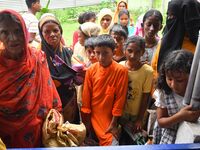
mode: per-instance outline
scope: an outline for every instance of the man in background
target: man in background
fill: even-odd
[[[28,8],[28,11],[23,14],[22,16],[25,22],[27,29],[29,33],[29,43],[33,43],[32,44],[36,42],[37,43],[41,42],[40,41],[38,26],[38,20],[35,15],[37,15],[35,14],[41,10],[41,7],[40,0],[26,0],[26,4]]]

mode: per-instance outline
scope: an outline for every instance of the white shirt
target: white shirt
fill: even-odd
[[[153,92],[153,97],[156,101],[155,100],[155,105],[156,107],[165,108],[167,107],[167,105],[164,100],[164,93],[161,91],[157,89],[158,90],[155,90],[154,94]],[[179,109],[183,108],[184,107],[183,102],[183,97],[173,92],[174,93],[172,93],[177,104]]]
[[[38,34],[39,33],[38,26],[38,22],[39,22],[35,15],[31,14],[33,13],[27,12],[23,14],[22,15],[22,16],[25,22],[27,29],[29,33],[34,33]]]

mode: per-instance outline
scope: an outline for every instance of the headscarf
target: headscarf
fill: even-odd
[[[88,57],[85,50],[85,47],[78,42],[77,42],[74,48],[74,52],[72,58],[72,62],[74,66],[74,64],[78,64],[80,63],[84,65],[85,67],[86,65],[89,61]],[[100,30],[100,26],[98,24],[91,22],[86,22],[82,24],[79,28],[81,32],[85,35],[85,39],[89,38],[90,37],[95,37],[99,35]]]
[[[107,15],[111,16],[111,18],[113,18],[113,14],[111,10],[107,8],[102,8],[104,9],[101,9],[98,15],[98,24],[101,26],[101,21],[103,17]],[[104,29],[101,27],[101,30],[99,34],[101,35],[102,34],[109,34],[110,29],[112,26],[112,20],[111,23],[107,29]]]
[[[127,11],[128,9],[128,4],[126,0],[121,0],[119,1],[118,1],[114,15],[113,20],[114,23],[118,23],[119,17],[118,19],[119,10],[120,12],[119,8],[119,4],[122,2],[125,3]]]
[[[162,63],[166,55],[171,52],[178,49],[181,49],[183,44],[184,36],[188,36],[191,42],[196,45],[198,37],[198,33],[200,28],[200,3],[195,0],[171,0],[168,5],[168,8],[167,13],[171,12],[175,17],[172,19],[167,19],[165,28],[164,29],[164,34],[162,40],[159,56],[158,61],[158,69],[157,67],[158,71]]]
[[[1,78],[0,91],[0,136],[8,148],[9,147],[37,147],[41,146],[41,133],[43,122],[48,112],[51,108],[55,108],[61,111],[61,104],[60,99],[51,78],[44,53],[33,49],[28,46],[28,39],[27,37],[28,33],[24,22],[20,14],[12,10],[4,10],[0,12],[0,15],[6,13],[10,14],[14,16],[18,19],[23,30],[25,43],[24,46],[24,55],[20,61],[17,61],[5,58],[4,55],[0,56],[0,74]]]
[[[71,61],[72,51],[62,45],[61,41],[60,40],[60,45],[57,49],[53,49],[47,42],[44,38],[42,34],[42,30],[45,23],[52,22],[56,24],[57,24],[61,32],[62,35],[63,31],[59,21],[57,19],[53,14],[47,13],[42,16],[39,22],[39,31],[41,38],[41,48],[46,54],[49,67],[52,78],[58,81],[60,81],[60,83],[64,83],[62,82],[67,80],[65,79],[71,79],[75,76],[75,72],[70,68],[71,66]],[[55,65],[59,63],[63,64],[65,65]]]
[[[80,29],[87,37],[98,36],[98,35],[100,31],[100,26],[95,23],[91,22],[87,22],[83,23],[80,27]]]

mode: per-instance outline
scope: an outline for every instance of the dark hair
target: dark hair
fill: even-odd
[[[110,35],[112,31],[113,32],[116,34],[120,34],[119,35],[124,37],[125,41],[127,39],[128,35],[125,28],[122,26],[118,24],[114,24],[110,30]]]
[[[173,72],[175,71],[182,72],[188,74],[190,73],[190,71],[192,64],[193,58],[193,54],[190,52],[183,50],[177,50],[170,53],[166,56],[164,61],[163,62],[159,71],[159,76],[157,82],[157,88],[164,91],[166,94],[170,94],[172,91],[168,85],[167,86],[166,77],[166,73],[169,71]]]
[[[61,34],[63,34],[63,30],[61,25],[59,21],[58,21],[56,17],[56,21],[52,20],[49,20],[44,23],[43,23],[41,27],[39,27],[39,30],[41,30],[41,34],[42,33],[44,25],[48,23],[52,23],[57,24],[60,30]]]
[[[123,1],[121,1],[118,5],[118,6],[122,3],[124,3],[126,6],[127,9],[127,3]]]
[[[128,10],[127,9],[123,9],[119,12],[118,16],[119,18],[124,14],[125,14],[129,17],[127,18],[130,18],[130,14]]]
[[[86,50],[86,48],[90,48],[94,49],[95,43],[95,41],[96,37],[91,37],[87,39],[86,39],[84,44],[85,48]]]
[[[20,25],[18,26],[21,26],[21,22],[16,18],[17,17],[9,13],[5,12],[5,13],[0,14],[0,22],[4,21],[2,20],[7,20],[8,19],[12,20],[18,24]]]
[[[79,15],[78,20],[79,24],[82,24],[88,21],[93,18],[96,18],[96,14],[94,12],[88,11],[90,12],[86,12]]]
[[[147,11],[143,17],[143,24],[146,20],[147,19],[151,16],[155,16],[161,21],[161,25],[163,21],[163,17],[161,13],[161,12],[155,9],[149,9],[151,10]]]
[[[138,46],[139,50],[140,50],[144,51],[145,49],[145,39],[142,37],[136,35],[132,36],[128,37],[128,38],[125,44],[124,45],[124,49],[125,51],[130,43],[134,43]]]
[[[124,9],[120,11],[118,15],[119,21],[120,19],[120,17],[124,14],[126,14],[130,20],[130,15],[128,10]],[[128,36],[128,27],[127,26],[123,26],[127,34]]]
[[[28,8],[31,8],[32,4],[38,2],[39,1],[40,3],[40,0],[26,0],[26,4]]]
[[[96,37],[95,42],[95,47],[108,47],[112,49],[112,51],[114,51],[116,46],[114,39],[112,38],[113,37],[107,34],[102,34],[104,35],[100,35]]]

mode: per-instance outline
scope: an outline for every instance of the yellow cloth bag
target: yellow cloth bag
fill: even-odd
[[[74,124],[68,123],[70,122],[63,123],[64,121],[63,117],[57,110],[53,109],[52,108],[49,112],[43,125],[43,127],[42,131],[43,135],[42,139],[43,141],[43,145],[46,147],[75,147],[81,145],[85,138],[86,134],[86,128],[84,124],[82,122],[80,125]]]

